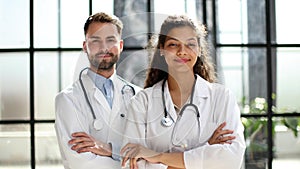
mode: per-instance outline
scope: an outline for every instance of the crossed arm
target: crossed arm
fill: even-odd
[[[122,162],[122,166],[125,166],[126,162],[130,159],[130,168],[132,169],[136,169],[137,167],[137,162],[139,159],[143,159],[151,163],[161,163],[168,166],[168,169],[174,168],[185,168],[183,153],[184,152],[168,153],[159,153],[154,151],[139,144],[137,144],[127,143],[121,150],[121,154],[125,155],[124,156]],[[216,129],[211,137],[208,142],[208,144],[212,145],[213,144],[232,144],[231,140],[235,139],[235,136],[228,135],[228,134],[232,134],[234,132],[231,130],[223,130],[224,126],[225,128],[226,123],[224,122]],[[223,135],[227,135],[224,138]]]
[[[130,168],[132,169],[137,168],[137,162],[139,159],[143,159],[151,163],[161,163],[167,165],[169,169],[176,168],[185,168],[184,163],[183,154],[182,152],[178,153],[159,153],[151,150],[141,145],[129,143],[123,147],[120,152],[123,156],[122,165],[124,166],[127,161],[130,160]],[[68,143],[72,145],[71,149],[79,153],[90,152],[102,156],[107,156],[112,157],[112,148],[110,144],[106,144],[100,141],[95,139],[91,136],[83,132],[77,132],[72,134],[72,138]],[[231,130],[224,130],[226,123],[224,122],[215,130],[208,142],[209,145],[216,144],[231,144],[231,140],[235,139],[235,136],[227,135],[234,132]],[[226,135],[225,138],[221,136]]]

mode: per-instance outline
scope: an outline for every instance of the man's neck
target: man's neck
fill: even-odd
[[[96,73],[106,78],[110,78],[114,73],[115,69],[113,66],[111,69],[105,69],[107,70],[101,69],[95,69],[91,67],[91,70]]]

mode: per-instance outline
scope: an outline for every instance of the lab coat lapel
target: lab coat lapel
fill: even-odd
[[[96,87],[92,80],[87,74],[83,74],[82,76],[83,82],[87,92],[89,99],[94,110],[95,111],[95,115],[97,119],[100,118],[105,119],[103,120],[108,121],[107,116],[103,116],[103,115],[102,111],[105,110],[105,112],[109,112],[111,111],[109,105],[106,100],[104,96],[100,90]],[[100,104],[96,104],[97,101]],[[98,112],[100,111],[101,113]]]
[[[200,118],[208,115],[204,115],[202,111],[204,106],[208,106],[204,104],[208,104],[206,102],[210,95],[209,92],[209,87],[210,83],[204,80],[204,79],[197,75],[197,79],[195,87],[194,96],[194,103],[198,108],[200,114]]]
[[[164,88],[164,95],[166,106],[166,108],[169,114],[168,115],[168,116],[172,116],[170,117],[175,121],[177,121],[177,114],[174,107],[174,104],[171,97],[168,86],[168,84],[166,81]]]
[[[121,90],[123,86],[123,85],[119,80],[117,77],[117,76],[116,74],[113,78],[114,94],[113,98],[112,109],[110,117],[110,121],[113,121],[119,113],[121,107],[123,107],[123,101],[122,97]]]

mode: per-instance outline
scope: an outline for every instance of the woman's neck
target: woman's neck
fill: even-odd
[[[168,78],[168,85],[170,94],[172,98],[173,103],[178,107],[181,108],[186,102],[190,96],[191,94],[195,79],[194,74],[190,73],[192,74],[187,74],[179,76],[173,76],[169,75]]]

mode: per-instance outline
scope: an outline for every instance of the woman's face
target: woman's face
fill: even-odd
[[[197,39],[197,35],[195,31],[190,27],[189,26],[185,26],[183,27],[179,27],[171,29],[167,35],[165,42],[163,46],[161,46],[161,55],[164,55],[166,61],[168,65],[168,69],[169,73],[174,72],[178,73],[181,72],[193,71],[193,67],[196,63],[197,57],[200,52],[200,48]]]

